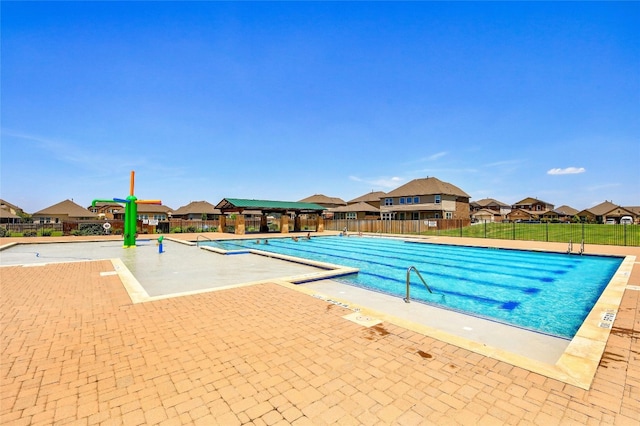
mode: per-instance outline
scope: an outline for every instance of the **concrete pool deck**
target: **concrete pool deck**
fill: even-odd
[[[640,265],[635,260],[602,356],[589,391],[384,321],[368,327],[343,318],[354,312],[328,300],[311,297],[282,285],[268,283],[133,304],[109,260],[51,264],[29,267],[10,266],[0,268],[2,343],[0,420],[3,424],[100,423],[149,424],[497,424],[529,423],[540,424],[637,424],[640,410]],[[438,238],[436,242],[563,251],[566,245],[511,241]],[[587,253],[635,255],[640,260],[639,247],[587,246]],[[171,235],[195,241],[197,235]]]

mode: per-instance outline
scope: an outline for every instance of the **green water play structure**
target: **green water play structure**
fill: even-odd
[[[134,186],[135,172],[131,170],[130,181],[130,195],[126,197],[126,199],[117,198],[109,199],[94,199],[92,202],[92,207],[95,207],[96,203],[101,202],[113,202],[125,204],[124,225],[124,247],[127,248],[136,246],[137,227],[137,204],[151,204],[160,205],[163,203],[159,200],[138,200],[134,193]]]

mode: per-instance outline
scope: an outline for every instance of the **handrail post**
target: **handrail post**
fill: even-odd
[[[425,286],[429,292],[429,293],[433,293],[432,291],[420,273],[415,266],[411,266],[407,269],[406,278],[406,298],[404,298],[405,303],[410,303],[410,274],[411,270],[414,270]]]

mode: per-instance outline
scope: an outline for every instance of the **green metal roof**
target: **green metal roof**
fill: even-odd
[[[225,198],[216,205],[216,208],[222,211],[237,211],[246,209],[253,210],[282,211],[319,211],[326,210],[326,208],[316,203],[296,202],[247,199]]]

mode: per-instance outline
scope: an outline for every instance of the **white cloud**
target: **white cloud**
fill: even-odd
[[[384,177],[368,179],[363,179],[356,176],[349,176],[349,179],[353,181],[365,183],[381,188],[395,188],[401,184],[404,179],[399,177]]]
[[[552,175],[578,174],[586,172],[586,169],[582,167],[568,167],[563,169],[559,168],[554,168],[547,171],[547,174]]]
[[[440,158],[448,154],[448,153],[444,151],[432,155],[428,157],[428,160],[432,161]]]

